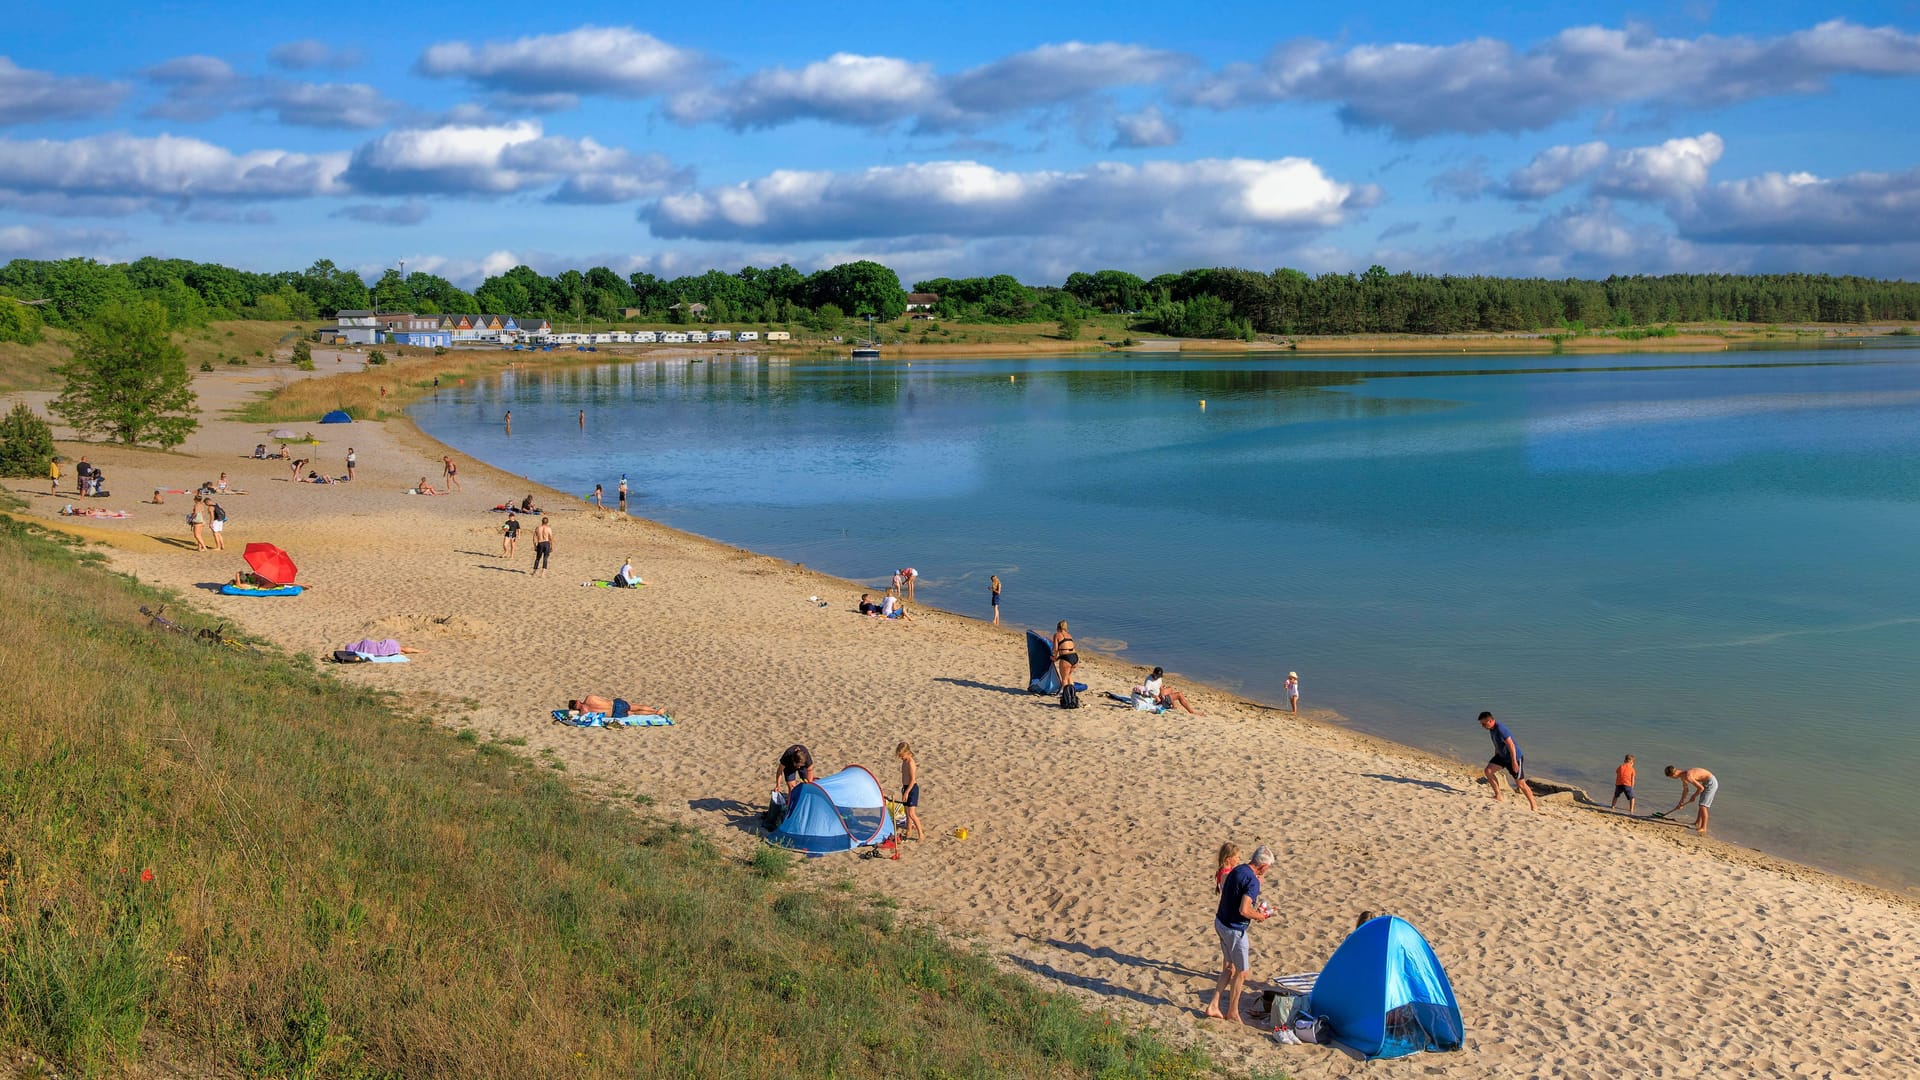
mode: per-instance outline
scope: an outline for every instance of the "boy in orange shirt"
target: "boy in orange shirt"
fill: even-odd
[[[1621,765],[1617,766],[1614,793],[1610,808],[1617,808],[1618,799],[1623,795],[1629,800],[1629,814],[1635,813],[1635,786],[1636,772],[1634,755],[1628,754]]]

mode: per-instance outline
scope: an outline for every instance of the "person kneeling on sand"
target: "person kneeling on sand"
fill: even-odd
[[[1683,786],[1682,798],[1671,813],[1676,813],[1690,801],[1697,801],[1698,810],[1694,827],[1697,833],[1704,836],[1707,832],[1710,808],[1718,792],[1719,784],[1714,774],[1703,768],[1694,767],[1682,769],[1669,764],[1664,771],[1667,777],[1681,779]]]
[[[1249,929],[1252,921],[1264,921],[1273,915],[1272,909],[1260,901],[1261,881],[1275,859],[1271,849],[1264,844],[1256,849],[1248,862],[1230,872],[1220,883],[1220,897],[1216,912],[1215,929],[1222,948],[1222,970],[1204,1009],[1204,1016],[1242,1023],[1239,1002],[1250,965]]]

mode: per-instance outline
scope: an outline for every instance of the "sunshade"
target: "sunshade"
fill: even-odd
[[[269,437],[275,439],[294,439],[299,437],[297,433],[288,429],[274,429],[269,433]]]
[[[297,568],[289,555],[272,543],[249,543],[244,550],[243,557],[258,577],[274,585],[290,585],[295,583]]]

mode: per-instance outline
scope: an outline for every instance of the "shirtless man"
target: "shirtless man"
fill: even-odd
[[[532,576],[544,576],[547,571],[552,550],[553,531],[550,526],[550,519],[543,516],[540,523],[534,531],[535,548],[535,561]]]
[[[1683,769],[1668,764],[1664,771],[1666,776],[1680,779],[1683,785],[1682,798],[1671,813],[1676,813],[1690,801],[1697,801],[1698,810],[1694,827],[1697,833],[1704,836],[1707,832],[1710,808],[1718,792],[1719,784],[1714,774],[1704,768],[1694,767]]]

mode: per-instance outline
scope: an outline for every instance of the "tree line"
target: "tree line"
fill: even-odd
[[[1298,270],[1195,269],[1145,278],[1119,269],[1071,273],[1061,286],[1027,285],[1010,275],[920,280],[912,290],[939,296],[931,315],[952,322],[1058,322],[1065,327],[1098,314],[1123,314],[1130,329],[1190,337],[1372,333],[1431,334],[1722,321],[1758,323],[1920,321],[1920,283],[1810,274],[1616,276],[1598,280],[1392,273],[1376,265],[1363,273],[1307,274]],[[623,276],[604,266],[545,275],[523,264],[487,279],[470,293],[436,274],[387,271],[372,283],[324,258],[303,270],[260,273],[177,259],[144,258],[128,262],[14,260],[0,268],[0,295],[48,302],[37,307],[0,303],[0,340],[36,341],[41,323],[78,329],[109,307],[156,304],[177,330],[219,319],[311,320],[353,308],[449,315],[489,313],[579,321],[687,321],[692,303],[705,305],[705,319],[716,322],[803,323],[826,331],[846,317],[899,318],[908,294],[893,269],[863,259],[806,274],[787,264],[664,278],[642,271]]]

